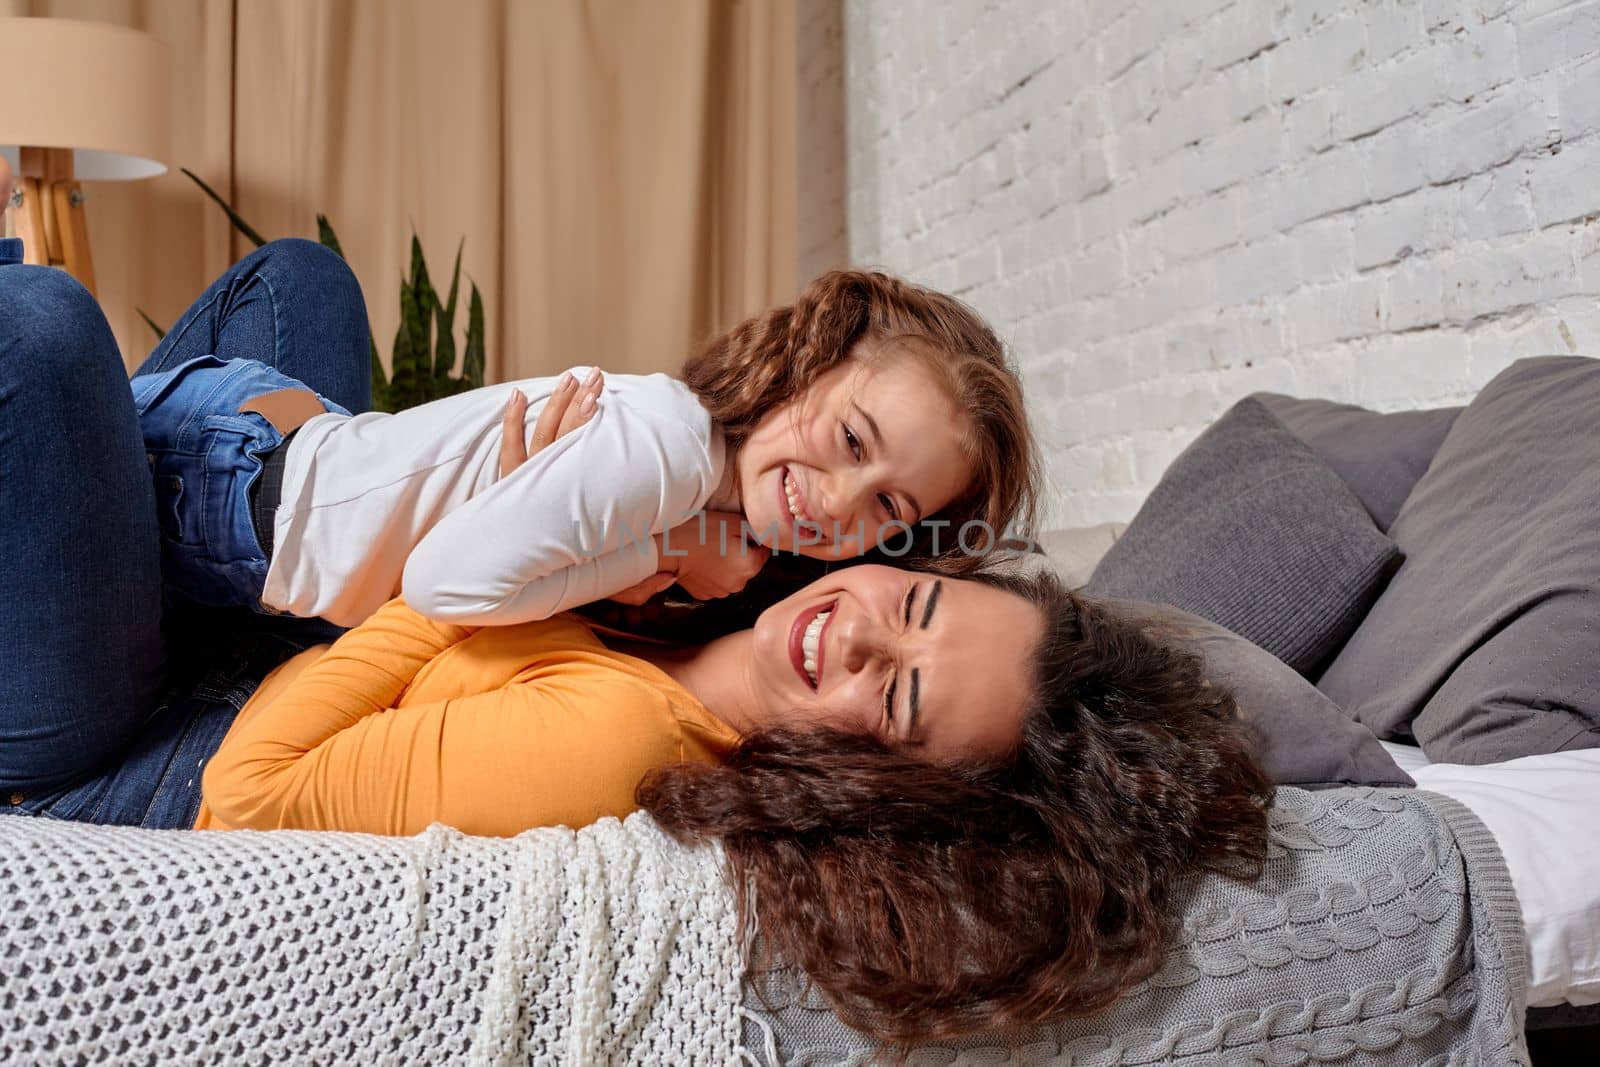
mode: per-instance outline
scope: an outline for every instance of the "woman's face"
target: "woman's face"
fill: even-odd
[[[736,468],[742,510],[758,538],[769,546],[827,560],[858,556],[904,531],[891,523],[914,524],[951,504],[969,484],[974,474],[961,446],[970,424],[920,359],[903,351],[877,352],[866,359],[860,342],[848,360],[823,375],[793,403],[764,415],[738,452]]]
[[[1043,620],[1034,605],[1012,593],[977,583],[877,565],[860,565],[822,578],[763,612],[754,627],[752,678],[764,726],[794,728],[815,725],[864,730],[933,762],[996,758],[1012,750],[1020,739],[1032,676],[1031,655],[1043,633]]]

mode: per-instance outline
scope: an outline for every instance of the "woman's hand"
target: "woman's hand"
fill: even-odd
[[[530,438],[524,444],[523,435],[528,400],[520,390],[514,391],[503,415],[499,471],[502,479],[557,439],[587,423],[596,411],[605,380],[599,368],[594,368],[581,387],[570,372],[564,373],[536,420]]]

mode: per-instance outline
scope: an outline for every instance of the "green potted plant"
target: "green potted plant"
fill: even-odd
[[[458,247],[447,297],[442,303],[432,284],[419,238],[412,233],[410,271],[400,279],[400,320],[391,351],[390,372],[386,375],[374,341],[371,346],[372,399],[374,410],[394,412],[481,386],[484,381],[485,345],[485,315],[480,290],[471,282],[460,374],[456,374],[457,348],[455,331],[463,244]],[[186,168],[182,171],[225,212],[235,229],[258,248],[267,240],[203,180]],[[326,215],[317,215],[319,242],[344,259],[343,249]],[[138,312],[160,338],[165,332],[142,309]]]

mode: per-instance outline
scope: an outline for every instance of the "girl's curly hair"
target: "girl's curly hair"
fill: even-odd
[[[1157,642],[1143,626],[1048,579],[980,574],[977,578],[1024,596],[1044,614],[1047,629],[1036,651],[1032,707],[1016,750],[999,764],[942,766],[921,762],[868,736],[832,731],[755,733],[721,764],[679,764],[653,772],[639,786],[638,803],[679,840],[717,838],[724,845],[747,933],[759,927],[762,963],[799,966],[845,1022],[888,1042],[942,1040],[1097,1011],[1159,968],[1184,884],[1202,871],[1252,878],[1264,863],[1271,784],[1258,767],[1231,694],[1206,683],[1195,655]]]
[[[797,400],[820,376],[856,355],[863,341],[875,351],[901,350],[921,358],[969,421],[970,431],[964,444],[975,474],[961,496],[937,516],[950,526],[939,536],[940,552],[933,553],[933,529],[924,525],[900,560],[920,562],[946,573],[961,574],[975,570],[991,543],[984,530],[1001,537],[1017,521],[1032,529],[1037,507],[1040,462],[1024,409],[1021,386],[996,335],[972,309],[953,297],[875,271],[834,271],[818,277],[792,303],[749,318],[714,340],[685,364],[682,375],[721,428],[730,447],[740,446],[763,417]],[[978,521],[964,546],[956,542],[960,529]]]

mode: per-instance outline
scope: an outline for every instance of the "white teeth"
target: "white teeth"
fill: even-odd
[[[817,685],[818,679],[817,670],[820,633],[831,614],[830,610],[818,613],[808,625],[803,635],[802,646],[805,669],[813,685]]]
[[[798,504],[798,490],[797,485],[791,473],[785,470],[784,481],[784,488],[789,508],[793,517],[798,520],[804,520]]]

